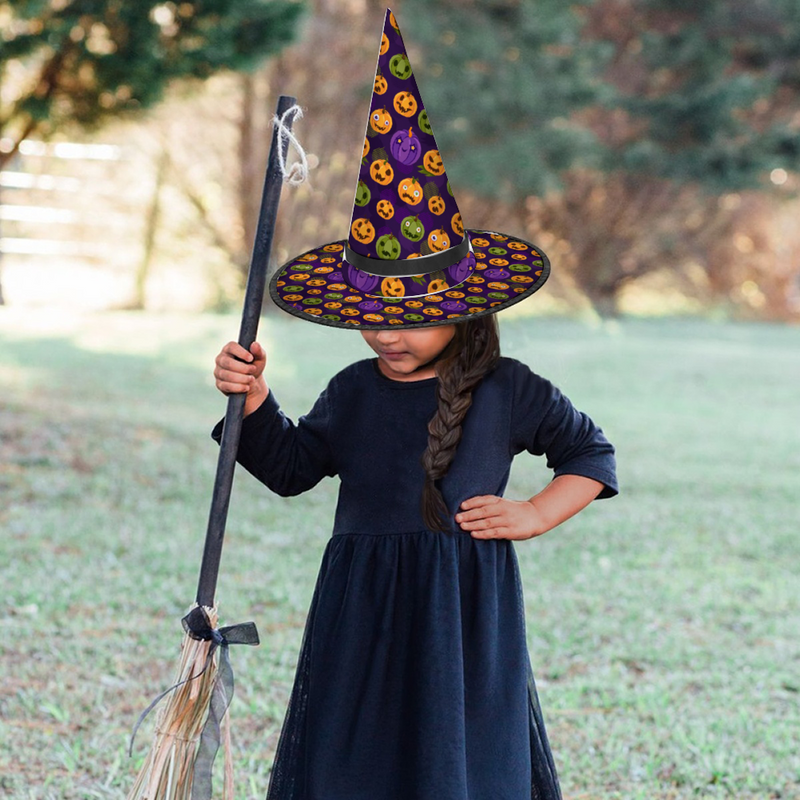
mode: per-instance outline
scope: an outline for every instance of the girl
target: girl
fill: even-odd
[[[335,375],[310,411],[295,423],[285,416],[264,375],[267,355],[257,342],[249,352],[232,341],[217,355],[214,375],[219,391],[247,393],[238,460],[275,493],[288,497],[311,489],[326,475],[341,480],[332,537],[326,546],[305,629],[294,685],[271,773],[267,800],[557,800],[560,791],[534,684],[526,642],[523,596],[513,540],[527,540],[549,531],[596,499],[617,494],[614,449],[600,429],[552,384],[517,360],[501,356],[496,317],[490,313],[452,324],[360,331],[376,357],[355,362]],[[513,456],[524,450],[546,457],[555,479],[528,500],[503,498]]]

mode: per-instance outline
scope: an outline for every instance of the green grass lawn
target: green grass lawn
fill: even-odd
[[[500,315],[503,350],[549,378],[599,423],[617,448],[621,495],[598,503],[542,538],[516,544],[523,577],[531,657],[565,798],[800,798],[800,541],[797,535],[800,479],[800,329],[768,325],[718,324],[697,320],[626,320],[601,324]],[[153,697],[171,682],[182,634],[179,622],[194,597],[217,453],[208,431],[226,407],[211,378],[212,356],[239,331],[236,316],[167,316],[115,313],[60,318],[44,313],[0,308],[0,610],[4,624],[0,654],[0,797],[69,799],[123,798],[150,743],[152,719],[142,728],[131,760],[126,751],[131,725]],[[242,471],[236,478],[218,592],[222,624],[255,619],[263,645],[231,650],[238,686],[232,709],[238,798],[263,798],[319,562],[331,529],[338,482],[329,479],[301,498],[279,499]],[[371,353],[357,333],[323,328],[281,317],[264,319],[260,339],[269,352],[268,379],[288,415],[294,418],[307,411],[334,371]],[[528,498],[551,478],[541,460],[523,454],[516,459],[507,497]]]

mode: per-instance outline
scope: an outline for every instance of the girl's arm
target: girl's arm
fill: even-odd
[[[602,482],[579,475],[565,474],[556,477],[540,492],[527,501],[535,510],[537,516],[534,536],[547,532],[579,512],[595,499],[604,487]]]
[[[535,455],[546,455],[548,467],[554,470],[555,477],[543,490],[527,501],[514,501],[491,495],[468,498],[461,506],[455,521],[476,538],[498,538],[525,539],[534,537],[551,530],[583,509],[594,499],[613,496],[618,493],[615,464],[614,449],[601,430],[587,415],[577,410],[568,399],[550,382],[535,374],[524,364],[511,360],[514,371],[514,398],[511,417],[511,456],[525,450]]]
[[[241,434],[236,460],[260,481],[281,497],[297,495],[315,486],[323,477],[335,475],[337,470],[327,433],[330,412],[329,389],[322,393],[311,410],[295,423],[283,414],[273,392],[269,389],[263,376],[266,354],[257,343],[252,344],[250,353],[234,342],[229,342],[216,358],[214,373],[217,388],[225,394],[247,393]],[[217,442],[221,441],[223,421],[219,421],[211,435]]]

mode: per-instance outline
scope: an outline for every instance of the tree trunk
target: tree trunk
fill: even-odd
[[[130,307],[134,310],[144,310],[146,306],[146,285],[150,272],[161,211],[160,197],[166,174],[169,158],[167,150],[163,148],[158,157],[153,192],[150,206],[147,213],[142,256],[135,278],[134,297]]]

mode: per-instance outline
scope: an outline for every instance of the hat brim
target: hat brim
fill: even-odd
[[[371,292],[358,291],[344,280],[342,268],[343,251],[346,240],[330,243],[308,251],[284,264],[272,276],[269,287],[270,296],[279,308],[296,317],[329,327],[377,330],[395,328],[419,328],[456,323],[498,312],[527,298],[542,286],[550,275],[550,261],[540,248],[524,239],[496,232],[470,229],[465,231],[470,240],[476,263],[476,270],[461,284],[450,286],[440,280],[430,280],[431,276],[419,276],[420,285],[428,282],[429,294],[412,297],[392,297],[396,279],[384,278]]]

